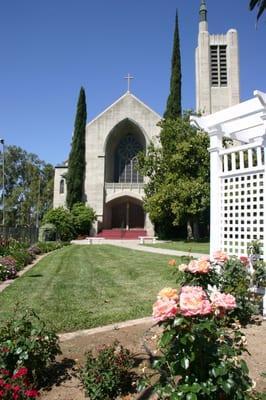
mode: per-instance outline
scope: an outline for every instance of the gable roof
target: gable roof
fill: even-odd
[[[92,124],[100,118],[111,109],[119,103],[123,101],[125,98],[129,97],[133,99],[143,107],[147,109],[150,112],[157,118],[160,120],[162,117],[143,102],[129,91],[128,91],[124,94],[113,103],[104,110],[97,116],[89,122],[88,121],[87,126],[91,125]]]

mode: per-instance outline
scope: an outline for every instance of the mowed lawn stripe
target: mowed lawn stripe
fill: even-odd
[[[59,250],[49,255],[39,262],[34,268],[17,280],[13,284],[0,294],[0,322],[8,317],[12,311],[14,304],[18,301],[21,308],[32,307],[45,321],[59,332],[64,332],[88,328],[150,315],[152,305],[156,298],[157,293],[162,287],[176,284],[171,268],[167,264],[170,256],[140,252],[108,245],[101,245],[85,246],[72,245]]]

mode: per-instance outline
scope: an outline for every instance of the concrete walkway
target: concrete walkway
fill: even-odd
[[[198,253],[191,253],[183,251],[179,251],[175,250],[167,249],[152,247],[150,246],[140,245],[138,240],[113,240],[105,239],[103,243],[104,244],[108,244],[120,247],[128,248],[128,249],[140,251],[160,254],[174,256],[191,256],[195,258],[198,258],[206,254]],[[74,240],[70,243],[81,245],[88,245],[88,241],[86,239],[84,240]],[[164,242],[157,241],[158,244]]]

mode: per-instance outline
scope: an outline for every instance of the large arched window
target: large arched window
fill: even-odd
[[[65,185],[64,179],[62,179],[60,180],[59,193],[62,194],[64,193]]]
[[[128,134],[122,138],[118,144],[115,155],[115,182],[121,182],[134,183],[143,182],[143,176],[139,174],[136,168],[137,162],[137,155],[142,149],[141,145],[132,134]]]

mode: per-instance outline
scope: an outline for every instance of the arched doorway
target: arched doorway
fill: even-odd
[[[115,199],[106,204],[105,211],[105,224],[106,228],[111,229],[123,229],[127,230],[138,229],[143,229],[145,222],[145,214],[143,208],[142,202],[139,200],[128,196],[124,196]]]

